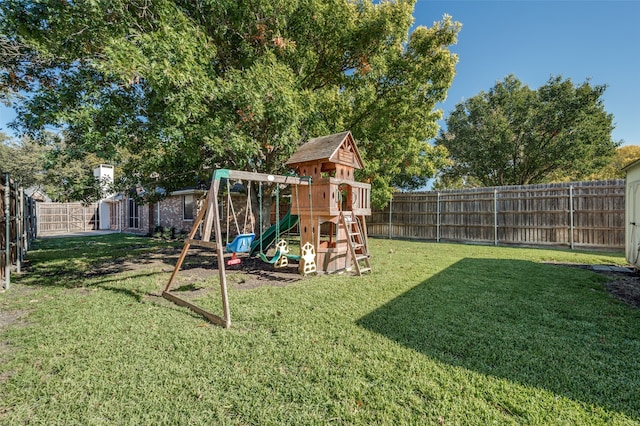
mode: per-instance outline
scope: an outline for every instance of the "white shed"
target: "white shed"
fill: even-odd
[[[627,261],[637,269],[640,269],[640,159],[629,164],[623,169],[626,173],[625,206],[625,252]]]

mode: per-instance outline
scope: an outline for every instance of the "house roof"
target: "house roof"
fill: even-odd
[[[633,168],[639,164],[640,164],[640,159],[636,159],[638,160],[633,161],[622,168],[622,171],[627,171],[632,168]]]
[[[36,186],[32,186],[25,189],[24,188],[24,192],[27,196],[32,198],[37,201],[51,202],[52,200],[51,199],[40,187]]]
[[[169,193],[170,196],[189,195],[194,194],[198,194],[198,195],[206,193],[207,191],[203,189],[191,188],[187,188],[179,190],[173,191]]]
[[[289,159],[285,164],[288,165],[293,165],[310,162],[314,162],[318,161],[340,163],[337,154],[339,150],[343,145],[350,144],[354,153],[354,167],[358,168],[362,168],[364,164],[355,144],[353,137],[350,131],[347,131],[339,133],[311,139],[300,147]]]

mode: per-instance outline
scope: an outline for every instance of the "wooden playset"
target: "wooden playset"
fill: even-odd
[[[285,163],[297,172],[298,176],[284,176],[224,169],[215,170],[205,203],[198,214],[169,280],[162,294],[165,298],[190,309],[213,322],[229,328],[231,323],[225,267],[242,262],[238,254],[258,254],[260,258],[277,267],[287,266],[290,259],[298,261],[299,272],[304,275],[314,272],[332,273],[344,270],[354,272],[359,275],[370,270],[365,217],[371,214],[370,199],[370,184],[355,181],[354,171],[364,166],[351,132],[347,132],[311,139],[304,145]],[[222,229],[218,199],[222,179],[228,181],[259,182],[261,191],[262,183],[276,184],[276,195],[280,186],[291,185],[291,211],[281,218],[276,214],[276,224],[260,234],[256,240],[254,232],[246,233],[246,217],[244,230],[223,248]],[[205,310],[173,293],[171,288],[191,246],[215,249],[222,299],[223,316],[219,316]],[[280,238],[280,230],[290,228],[296,224],[300,227],[300,255],[291,254],[285,240],[276,241]],[[263,249],[276,242],[276,254],[269,260],[264,253]],[[229,213],[227,219],[227,236],[229,225]]]

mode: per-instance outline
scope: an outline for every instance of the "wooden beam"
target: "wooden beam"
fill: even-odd
[[[217,205],[217,200],[220,181],[216,181],[212,183],[213,193],[216,201],[214,210],[213,208],[214,235],[218,260],[218,267],[224,317],[224,328],[230,328],[231,324],[230,311],[228,296],[225,266],[224,253],[222,245],[222,238],[219,211]]]
[[[183,247],[181,254],[175,266],[171,276],[166,286],[164,292],[169,291],[174,280],[177,274],[181,267],[183,262],[186,257],[190,245],[188,241],[193,239],[198,229],[199,225],[203,218],[206,211],[203,207],[195,219],[194,224]]]
[[[176,304],[180,306],[186,307],[195,312],[203,316],[208,320],[213,323],[224,326],[229,329],[225,320],[219,316],[209,312],[185,300],[180,298],[169,292],[165,291],[161,294],[165,299],[169,300]]]
[[[243,180],[279,183],[283,184],[306,185],[310,185],[310,179],[293,176],[277,175],[261,173],[224,169],[219,169],[214,172],[213,179],[214,181],[223,178]]]
[[[210,241],[206,241],[191,239],[185,239],[185,244],[189,244],[194,246],[198,246],[207,248],[216,249],[217,247],[217,243],[215,242]]]

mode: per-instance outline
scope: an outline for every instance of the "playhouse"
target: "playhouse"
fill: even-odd
[[[354,171],[363,167],[363,163],[350,130],[342,133],[311,139],[301,147],[286,163],[295,170],[299,176],[310,176],[313,185],[299,187],[292,200],[292,214],[299,215],[301,241],[311,241],[315,249],[317,267],[319,271],[330,273],[353,268],[358,275],[369,270],[365,216],[371,216],[370,195],[370,184],[355,181]],[[321,234],[322,224],[326,224],[326,237]]]
[[[225,266],[234,265],[241,263],[240,255],[258,254],[260,258],[276,267],[288,266],[288,259],[297,259],[300,273],[305,274],[316,272],[331,273],[345,270],[354,272],[358,275],[371,270],[368,248],[365,217],[371,214],[370,199],[371,184],[355,181],[354,172],[364,166],[351,132],[347,132],[311,139],[300,147],[285,164],[297,172],[297,176],[276,175],[225,169],[219,169],[214,172],[211,185],[203,207],[198,214],[169,280],[162,294],[167,299],[179,305],[187,307],[215,323],[230,327],[230,312],[228,300]],[[256,237],[254,233],[242,233],[223,247],[222,230],[219,198],[223,179],[229,188],[229,181],[258,182],[261,201],[263,184],[270,185],[279,193],[281,187],[291,187],[291,209],[282,219],[276,214],[276,224]],[[215,250],[222,298],[223,316],[219,316],[205,310],[172,292],[172,286],[191,245]],[[300,255],[290,253],[284,240],[279,241],[281,229],[289,229],[297,223],[300,227]],[[274,243],[277,251],[272,258],[268,260],[262,248]],[[259,254],[254,250],[260,246]]]

